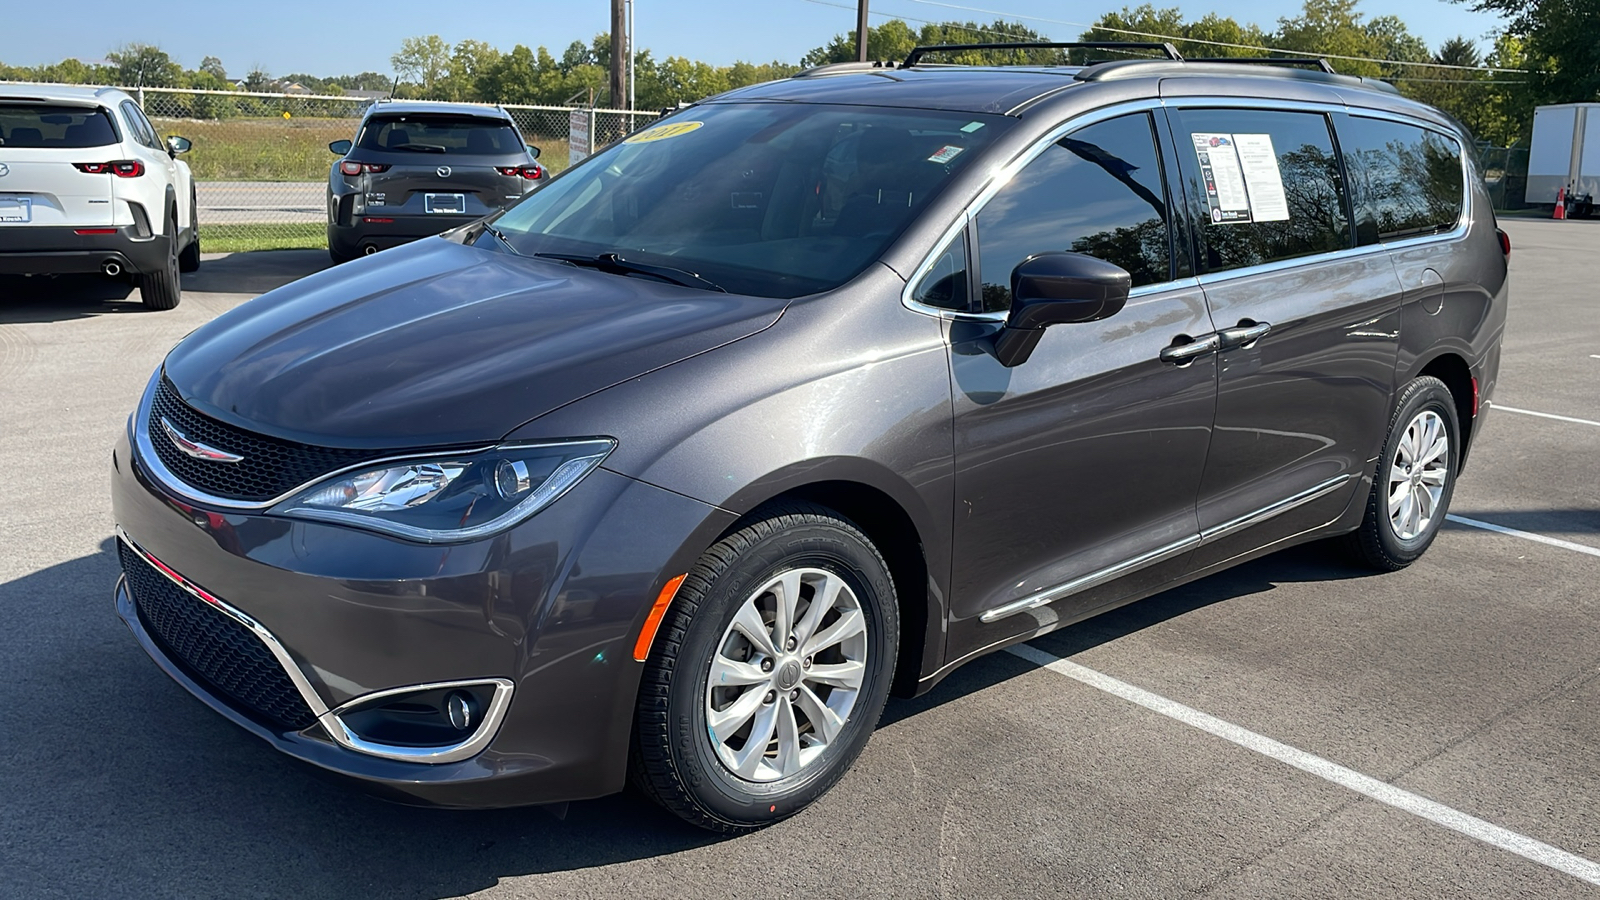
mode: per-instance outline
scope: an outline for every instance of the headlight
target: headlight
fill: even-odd
[[[272,509],[273,514],[341,523],[428,543],[465,541],[490,535],[515,525],[554,502],[598,466],[615,446],[614,439],[595,439],[552,444],[506,445],[483,452],[389,461],[321,480]]]

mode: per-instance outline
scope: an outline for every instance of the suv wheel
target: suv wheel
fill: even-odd
[[[1395,571],[1410,565],[1426,551],[1444,521],[1453,491],[1459,458],[1459,426],[1453,396],[1441,380],[1426,375],[1413,380],[1401,389],[1361,527],[1347,538],[1347,546],[1356,560],[1380,571]]]
[[[181,296],[179,250],[180,236],[175,215],[168,224],[167,252],[161,270],[140,274],[138,281],[142,302],[146,308],[154,310],[168,310],[177,307]]]
[[[683,582],[649,656],[639,694],[630,775],[636,787],[691,824],[726,834],[747,832],[787,818],[815,801],[842,777],[866,743],[885,705],[898,649],[898,604],[886,563],[862,532],[830,509],[806,504],[777,508],[710,547]]]

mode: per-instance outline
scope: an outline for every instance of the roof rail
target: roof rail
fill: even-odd
[[[1220,63],[1287,66],[1313,66],[1328,74],[1339,74],[1326,58],[1314,57],[1215,57],[1213,58],[1186,58],[1185,61],[1191,63]]]
[[[881,61],[866,62],[862,61],[853,61],[825,64],[809,68],[796,73],[793,77],[806,77],[855,71],[857,72],[890,69],[894,69],[897,64],[892,60],[887,62]]]
[[[1393,85],[1374,78],[1340,74],[1320,65],[1320,60],[1294,59],[1299,64],[1318,64],[1317,69],[1297,68],[1282,62],[1261,66],[1259,71],[1250,71],[1252,62],[1268,62],[1259,58],[1191,60],[1176,61],[1155,59],[1110,61],[1085,67],[1073,75],[1075,80],[1086,82],[1108,81],[1122,78],[1214,74],[1244,74],[1310,81],[1333,85],[1358,86],[1393,94],[1400,93]],[[1229,68],[1240,63],[1235,72],[1228,72]],[[1203,66],[1191,65],[1199,61]]]
[[[1141,42],[1085,41],[1081,42],[1014,42],[928,45],[914,47],[901,65],[901,69],[913,66],[925,55],[936,52],[953,52],[977,50],[1087,49],[1134,50],[1153,50],[1161,52],[1166,59],[1180,61],[1184,59],[1171,42]]]

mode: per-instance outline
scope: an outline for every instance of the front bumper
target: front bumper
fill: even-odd
[[[600,468],[551,507],[511,530],[478,543],[425,546],[340,526],[198,507],[157,484],[137,461],[125,434],[113,454],[115,519],[130,543],[259,625],[275,639],[324,712],[393,688],[501,678],[512,688],[503,718],[482,749],[468,758],[438,763],[404,762],[350,749],[331,740],[325,717],[298,730],[276,725],[209,685],[162,644],[141,616],[126,578],[117,583],[118,612],[159,667],[209,706],[274,747],[315,766],[359,781],[375,793],[401,802],[454,807],[498,807],[582,799],[610,794],[622,788],[641,664],[632,659],[633,642],[662,583],[685,570],[733,516],[707,505]]]
[[[106,262],[115,262],[125,271],[133,274],[156,271],[166,263],[167,236],[139,236],[137,225],[119,227],[112,234],[78,234],[74,227],[24,226],[0,226],[0,274],[76,274],[101,272]]]

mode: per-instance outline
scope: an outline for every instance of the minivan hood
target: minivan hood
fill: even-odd
[[[531,259],[433,238],[311,275],[237,307],[194,332],[167,356],[164,373],[187,403],[206,414],[241,428],[310,444],[369,449],[411,448],[495,442],[520,424],[594,392],[758,332],[776,322],[788,301],[714,293]]]

